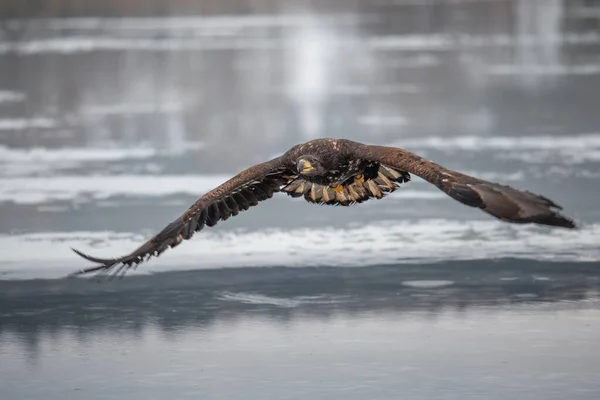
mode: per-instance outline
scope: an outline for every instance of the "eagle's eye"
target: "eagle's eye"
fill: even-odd
[[[314,169],[314,167],[310,162],[305,159],[300,159],[298,162],[297,169],[299,173],[305,173],[310,171]]]

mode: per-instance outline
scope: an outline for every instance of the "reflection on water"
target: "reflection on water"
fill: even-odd
[[[0,390],[2,398],[71,395],[73,391],[82,391],[86,398],[103,398],[117,394],[145,398],[160,398],[175,387],[179,397],[231,398],[249,390],[265,398],[319,398],[326,393],[334,398],[389,398],[401,393],[408,399],[444,392],[448,398],[477,398],[484,390],[493,399],[505,398],[502,392],[519,393],[522,399],[552,398],[592,399],[598,389],[597,336],[600,281],[594,264],[549,264],[510,260],[364,268],[269,268],[181,272],[132,277],[116,281],[61,280],[1,282],[0,359],[12,361],[0,364],[4,384]]]
[[[598,267],[592,263],[549,263],[511,260],[492,262],[483,260],[454,262],[435,264],[370,267],[366,268],[276,268],[246,268],[164,273],[113,280],[103,278],[88,280],[77,279],[0,281],[3,316],[0,329],[3,334],[18,332],[22,335],[74,329],[80,332],[91,332],[115,329],[138,330],[153,324],[167,331],[179,327],[209,325],[219,319],[252,314],[324,317],[339,313],[365,313],[388,311],[400,314],[425,311],[432,315],[450,310],[465,311],[471,308],[486,307],[502,309],[521,302],[559,303],[569,301],[595,301],[600,283],[596,275]]]
[[[184,150],[188,141],[202,141],[216,148],[216,169],[250,151],[264,156],[312,136],[338,136],[382,142],[400,136],[424,134],[445,136],[460,133],[483,135],[556,132],[565,135],[596,130],[600,120],[593,105],[599,103],[598,90],[588,90],[598,85],[600,36],[594,24],[599,9],[580,1],[544,0],[510,0],[506,1],[428,2],[379,1],[375,2],[337,1],[315,2],[296,1],[280,5],[259,1],[247,6],[232,1],[212,2],[209,7],[200,1],[194,11],[190,2],[169,2],[168,12],[157,2],[125,6],[117,2],[108,2],[103,10],[49,6],[41,19],[3,4],[7,16],[0,24],[0,142],[11,146],[70,145],[95,146],[148,144],[173,152]]]

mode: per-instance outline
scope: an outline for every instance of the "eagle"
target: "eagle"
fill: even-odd
[[[450,197],[468,206],[477,208],[503,221],[521,224],[531,223],[572,229],[577,227],[574,221],[560,214],[562,207],[551,200],[538,194],[483,180],[447,168],[401,148],[365,144],[346,139],[321,138],[295,145],[282,155],[244,170],[219,186],[203,195],[180,216],[130,254],[121,257],[109,259],[93,257],[75,249],[77,254],[96,265],[73,272],[71,276],[96,272],[122,276],[131,268],[135,268],[152,257],[157,257],[169,248],[174,248],[206,227],[211,227],[269,199],[277,192],[283,192],[294,198],[302,197],[311,204],[348,206],[374,199],[380,199],[396,190],[400,184],[408,182],[413,174],[434,185]]]

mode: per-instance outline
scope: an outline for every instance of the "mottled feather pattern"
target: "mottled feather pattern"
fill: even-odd
[[[477,208],[501,220],[514,223],[533,223],[572,229],[576,227],[575,222],[558,212],[562,207],[547,198],[524,190],[482,180],[444,167],[401,148],[365,144],[343,139],[317,139],[294,146],[283,155],[246,169],[201,197],[178,218],[166,226],[156,235],[128,255],[110,259],[95,258],[74,249],[77,254],[99,265],[77,271],[74,275],[96,272],[122,275],[129,269],[191,238],[194,233],[237,215],[282,191],[293,197],[304,197],[309,203],[348,206],[375,198],[379,199],[396,190],[400,183],[408,182],[413,174],[436,186],[449,196],[465,205]],[[312,165],[307,171],[299,171],[299,162],[306,165],[307,157]]]
[[[374,171],[365,171],[363,182],[356,181],[353,177],[342,184],[343,190],[336,191],[331,185],[327,186],[310,182],[300,177],[295,179],[288,185],[280,189],[292,197],[304,197],[306,201],[317,204],[326,205],[336,205],[347,206],[363,202],[373,198],[381,199],[386,194],[395,191],[401,183],[409,182],[411,178],[409,173],[391,168],[383,165],[374,165]]]

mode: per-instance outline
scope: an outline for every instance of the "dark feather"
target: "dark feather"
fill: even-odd
[[[318,139],[293,147],[282,156],[246,169],[200,198],[182,215],[129,255],[112,259],[96,258],[74,249],[78,255],[98,265],[78,271],[75,275],[93,272],[122,275],[129,269],[178,245],[206,227],[211,227],[269,198],[281,190],[293,197],[304,197],[306,201],[313,203],[347,206],[375,198],[379,199],[396,190],[400,184],[410,180],[411,174],[415,174],[437,187],[451,197],[468,206],[476,207],[501,220],[516,223],[534,223],[569,228],[575,228],[575,222],[560,214],[561,207],[550,199],[530,192],[478,179],[444,167],[403,149],[381,146],[366,145],[348,140]],[[299,177],[296,171],[299,160],[306,161],[308,156],[317,168],[313,167],[310,178],[305,175]],[[331,187],[335,183],[339,183],[335,190]]]
[[[403,149],[382,146],[366,145],[355,142],[348,142],[353,148],[353,156],[377,162],[397,170],[401,170],[418,176],[433,184],[453,198],[466,205],[479,208],[485,212],[504,221],[516,223],[534,223],[569,228],[575,228],[576,224],[570,219],[557,212],[562,208],[548,198],[526,191],[520,190],[507,186],[485,181],[444,167]],[[376,182],[382,177],[380,172]]]
[[[269,198],[268,191],[269,191],[268,187],[264,186],[261,188],[260,184],[256,184],[258,185],[253,186],[252,191],[258,201],[263,201]]]
[[[576,228],[575,222],[558,213],[562,207],[544,197],[525,191],[520,191],[507,186],[486,182],[481,182],[470,185],[473,191],[479,195],[482,201],[481,210],[502,220],[518,223],[535,223],[544,225],[557,226],[567,228]]]
[[[475,191],[469,186],[465,184],[458,183],[454,183],[449,186],[448,195],[460,202],[469,206],[476,207],[483,207],[483,201],[479,194]]]
[[[72,249],[80,256],[99,265],[77,271],[73,275],[85,274],[95,272],[116,276],[123,275],[128,269],[132,268],[154,256],[158,256],[169,248],[177,247],[183,240],[189,240],[194,233],[201,230],[205,227],[211,227],[217,224],[220,219],[224,221],[240,212],[258,204],[259,200],[265,200],[271,197],[274,190],[279,190],[278,182],[282,181],[286,183],[295,177],[288,168],[283,166],[283,158],[278,158],[248,169],[202,197],[195,203],[180,217],[168,225],[159,233],[129,255],[112,259],[104,259],[90,256],[78,250]]]
[[[215,226],[218,222],[220,216],[218,204],[219,203],[215,202],[211,204],[210,204],[207,209],[208,216],[207,217],[206,226],[210,227]]]
[[[250,206],[256,206],[258,203],[259,202],[257,198],[254,193],[250,190],[246,188],[247,189],[242,189],[240,192],[247,200]]]
[[[195,227],[196,225],[193,221],[187,224],[184,224],[184,226],[182,229],[182,235],[184,240],[188,240],[192,237],[195,232]]]
[[[225,202],[227,203],[228,207],[231,211],[231,215],[234,216],[238,215],[240,211],[238,204],[236,202],[232,196],[230,196],[225,198]]]
[[[249,209],[250,205],[248,201],[240,192],[232,194],[232,197],[238,205],[240,209],[244,211]]]
[[[205,225],[207,217],[207,213],[206,209],[203,209],[198,211],[192,216],[191,221],[190,223],[194,226],[196,227],[193,229],[197,232],[203,229]]]
[[[226,221],[231,215],[231,211],[224,200],[224,199],[217,202],[219,209],[220,220]]]

